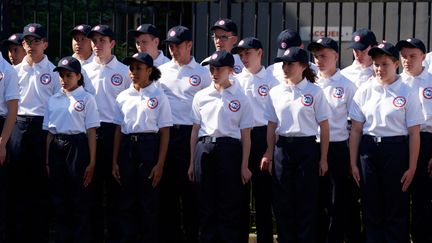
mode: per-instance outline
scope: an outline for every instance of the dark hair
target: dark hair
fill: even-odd
[[[161,73],[159,69],[155,66],[153,66],[152,69],[152,71],[149,77],[149,80],[152,81],[156,81],[160,79],[161,75]]]
[[[302,76],[302,77],[307,79],[309,82],[314,83],[315,83],[316,79],[317,79],[317,75],[315,73],[310,67],[309,63],[305,64],[306,63],[302,63],[300,64],[305,65],[306,69],[303,71]]]
[[[80,74],[80,78],[77,83],[78,83],[78,86],[83,86],[84,87],[85,86],[84,81],[84,75],[83,77],[82,73],[78,73],[76,74]]]

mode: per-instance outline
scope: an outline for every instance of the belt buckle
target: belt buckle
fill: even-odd
[[[216,141],[216,137],[215,137],[208,136],[204,137],[204,143],[215,143]]]
[[[382,137],[378,136],[374,136],[373,139],[375,143],[381,143],[382,141]]]
[[[131,135],[130,138],[130,140],[134,142],[138,142],[138,136],[136,135]]]

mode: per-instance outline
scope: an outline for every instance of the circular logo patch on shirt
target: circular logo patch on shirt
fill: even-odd
[[[333,96],[336,98],[342,98],[344,94],[344,90],[343,87],[336,87],[334,90]]]
[[[231,101],[230,101],[228,105],[229,109],[233,112],[237,112],[241,107],[240,101],[238,100],[233,100]]]
[[[42,74],[40,77],[40,82],[44,85],[46,85],[50,83],[51,81],[51,75],[48,73],[44,73],[46,74]]]
[[[2,80],[4,76],[2,72],[0,72],[0,82]]]
[[[313,100],[314,100],[313,96],[309,94],[305,94],[304,96],[303,94],[301,101],[304,106],[311,106],[313,104]]]
[[[122,84],[123,80],[123,77],[119,74],[113,74],[113,76],[111,78],[111,82],[114,86],[118,86]]]
[[[267,96],[270,89],[268,85],[267,84],[263,84],[259,86],[258,89],[258,94],[261,96]]]
[[[406,98],[402,96],[397,96],[399,97],[395,97],[393,101],[393,105],[398,108],[405,106],[406,102]]]
[[[192,86],[196,86],[200,85],[201,81],[201,80],[200,76],[196,75],[193,75],[189,77],[189,82]]]
[[[158,99],[155,97],[151,98],[147,101],[147,106],[151,109],[155,109],[158,105]]]
[[[234,68],[234,73],[237,74],[238,74],[242,71],[240,66],[238,65],[234,65],[233,70]]]
[[[76,111],[79,112],[83,111],[85,108],[85,106],[84,101],[80,100],[79,100],[75,102],[73,106]]]
[[[423,94],[424,98],[427,99],[432,99],[432,87],[426,87],[425,89],[424,87]]]

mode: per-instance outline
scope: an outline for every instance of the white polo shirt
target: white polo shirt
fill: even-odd
[[[375,79],[360,87],[355,94],[350,108],[349,115],[351,119],[363,123],[363,134],[386,137],[393,136],[408,135],[408,127],[421,124],[424,122],[421,105],[417,93],[407,85],[403,83],[400,77],[390,85],[385,85],[381,84]]]
[[[233,66],[234,76],[235,76],[241,73],[244,67],[244,65],[241,60],[239,55],[237,54],[233,54],[234,60],[234,68]],[[206,61],[210,60],[211,56],[210,56],[206,58],[201,62],[201,64]],[[204,66],[208,69],[209,69],[209,65]]]
[[[358,87],[363,84],[365,83],[372,78],[375,74],[372,65],[368,66],[369,67],[363,68],[355,59],[352,64],[348,66],[341,70],[341,74],[356,85]]]
[[[348,139],[349,135],[347,118],[348,120],[348,113],[354,94],[357,89],[355,85],[341,74],[339,68],[336,73],[328,79],[320,76],[317,81],[317,85],[320,86],[330,107],[329,125],[330,131],[330,142],[344,141]]]
[[[421,74],[415,77],[411,76],[404,72],[400,74],[403,82],[407,84],[412,88],[413,88],[414,92],[418,91],[418,95],[422,108],[422,110],[425,121],[421,126],[421,132],[428,132],[432,133],[432,74],[428,72],[427,68],[425,66]]]
[[[95,98],[98,106],[101,122],[113,123],[114,121],[116,98],[120,92],[126,89],[131,85],[131,81],[128,75],[128,67],[117,60],[117,59],[114,55],[113,58],[108,64],[99,64],[95,61],[84,66],[83,67],[91,81],[95,90]]]
[[[432,68],[430,66],[432,62],[432,52],[428,52],[430,53],[427,53],[424,61],[423,62],[423,66],[430,71],[432,70]]]
[[[289,137],[293,137],[316,136],[320,122],[329,119],[331,111],[326,99],[321,88],[305,79],[304,79],[296,85],[292,85],[285,83],[281,83],[270,90],[269,96],[270,94],[269,104],[265,112],[265,118],[269,121],[274,122],[278,124],[276,131],[278,135]]]
[[[277,62],[267,67],[267,74],[268,76],[273,78],[279,80],[279,82],[284,82],[284,74],[282,66],[283,66],[283,62]],[[314,74],[318,74],[319,71],[317,67],[314,63],[310,62],[309,63],[309,67],[316,73]]]
[[[263,66],[260,71],[256,74],[252,74],[248,69],[244,68],[240,74],[236,76],[239,84],[248,98],[253,110],[254,118],[254,127],[267,125],[267,121],[264,117],[264,112],[268,104],[267,100],[269,99],[268,92],[269,94],[269,90],[280,83],[275,79],[267,77],[266,69]]]
[[[25,57],[22,62],[14,67],[18,74],[20,90],[20,99],[18,111],[18,115],[40,116],[44,116],[46,106],[49,98],[54,94],[60,90],[60,82],[58,73],[52,71],[55,67],[48,59],[46,55],[39,63],[34,63],[32,67],[27,61]]]
[[[77,54],[75,53],[71,56],[75,58],[80,62],[81,66],[87,65],[88,64],[92,62],[93,62],[93,61],[95,57],[94,53],[92,52],[90,56],[85,60],[83,60],[79,59]]]
[[[94,97],[83,89],[80,85],[78,88],[69,93],[67,93],[62,89],[54,95],[50,97],[44,117],[43,125],[43,129],[48,131],[53,134],[71,134],[86,133],[87,129],[91,128],[95,128],[100,126],[99,112]]]
[[[20,97],[17,73],[12,65],[10,65],[0,54],[0,92],[1,96],[0,103],[0,115],[5,117],[8,113],[7,105],[7,101],[14,100],[19,100]]]
[[[160,50],[159,49],[159,54],[156,59],[153,60],[153,65],[157,67],[161,66],[161,65],[166,63],[170,61],[170,59],[164,55],[164,53]]]
[[[211,82],[210,73],[208,69],[197,63],[193,57],[192,57],[190,62],[186,65],[180,66],[172,60],[171,61],[160,66],[159,68],[162,74],[160,79],[155,84],[161,87],[168,98],[170,105],[174,124],[181,125],[192,125],[192,120],[190,116],[190,112],[193,98],[197,92],[209,86]]]
[[[148,86],[138,91],[131,85],[128,89],[121,92],[116,100],[116,110],[115,123],[121,125],[121,130],[123,134],[138,133],[156,133],[160,128],[172,126],[173,125],[171,111],[168,99],[162,90],[152,83]]]
[[[213,84],[205,89],[197,93],[193,100],[192,111],[193,124],[200,124],[199,137],[205,136],[220,137],[230,137],[238,139],[242,138],[240,130],[246,128],[252,128],[254,124],[253,112],[248,99],[239,86],[233,85],[225,89],[220,92],[216,90]]]
[[[96,92],[94,87],[89,77],[84,69],[81,69],[81,74],[83,75],[84,87],[83,86],[84,90],[85,90],[90,93],[90,94],[95,95]]]

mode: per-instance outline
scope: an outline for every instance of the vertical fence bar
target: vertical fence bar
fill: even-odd
[[[126,43],[126,53],[125,51],[126,56],[129,56],[129,37],[128,33],[129,25],[129,13],[128,4],[127,0],[124,1],[125,5],[125,24],[126,26],[125,30],[125,34],[126,38],[125,37]]]
[[[72,20],[72,25],[75,26],[76,26],[76,10],[77,12],[76,7],[76,0],[73,1],[73,5]]]
[[[272,13],[272,4],[270,1],[268,8],[268,19],[267,28],[268,34],[267,32],[268,39],[267,46],[267,50],[271,50],[272,45],[271,44],[271,31],[272,17],[271,19]],[[270,63],[270,51],[267,51],[266,56],[267,54],[267,64]]]
[[[339,4],[339,39],[338,52],[341,53],[342,38],[342,34],[343,14],[343,4],[341,1]],[[338,67],[342,66],[341,65],[341,58],[339,55],[338,62]]]
[[[259,6],[258,2],[255,2],[255,7],[254,12],[255,10],[253,17],[254,15],[254,29],[253,27],[254,36],[257,36],[258,16],[258,10]]]
[[[371,22],[372,14],[372,2],[369,2],[368,5],[368,29],[371,29],[371,24],[372,20]]]
[[[328,35],[328,3],[326,0],[325,5],[325,20],[324,33],[325,31],[324,36],[327,37]]]
[[[240,32],[240,36],[243,36],[244,30],[243,25],[244,27],[244,14],[241,14],[240,21],[240,27],[241,25]],[[244,2],[242,1],[240,6],[241,8],[241,13],[244,13]]]
[[[33,17],[33,23],[37,23],[37,12],[38,4],[38,0],[35,0],[34,2]]]
[[[401,2],[398,2],[398,20],[397,35],[397,39],[400,40],[401,30]]]
[[[51,6],[50,2],[51,4],[50,0],[48,0],[47,3],[48,7],[47,5],[47,11],[46,24],[46,28],[48,40],[49,40],[50,32],[50,18]]]
[[[427,34],[428,32],[427,37],[427,47],[429,51],[430,49],[430,44],[431,36],[430,38],[431,32],[431,8],[432,4],[429,0],[428,5],[428,29]]]
[[[63,57],[63,24],[63,11],[64,7],[63,4],[63,0],[60,0],[60,9],[59,14],[60,12],[59,21],[60,19],[59,24],[59,56],[60,58]]]
[[[383,38],[385,41],[386,37],[386,16],[387,4],[385,1],[383,4]]]
[[[197,30],[196,23],[197,25],[196,20],[197,9],[196,5],[197,3],[195,2],[193,3],[192,4],[192,13],[193,11],[192,20],[192,26],[193,40],[195,40],[196,36],[196,28]],[[193,51],[193,56],[197,56],[195,54],[196,45],[196,41],[194,41],[193,44],[194,45],[193,48],[192,53]]]
[[[102,24],[103,24],[103,6],[104,0],[100,0],[100,6],[99,4],[100,9],[99,14],[99,23]]]
[[[310,34],[311,32],[310,37],[310,42],[314,41],[313,40],[313,33],[314,17],[314,4],[315,3],[311,2],[311,21]]]
[[[416,31],[416,19],[417,7],[417,3],[415,2],[413,2],[413,18],[412,37],[414,37],[415,39],[416,33],[415,35]]]
[[[89,4],[89,0],[86,0],[86,23],[90,25],[90,24],[94,24],[92,23],[90,23],[89,14],[89,9],[90,11]]]
[[[357,2],[354,2],[354,19],[353,23],[354,21],[353,26],[355,32],[357,29]]]
[[[300,30],[300,2],[297,2],[296,21],[297,19],[296,29],[299,34]],[[284,9],[284,14],[286,11],[286,9]]]

